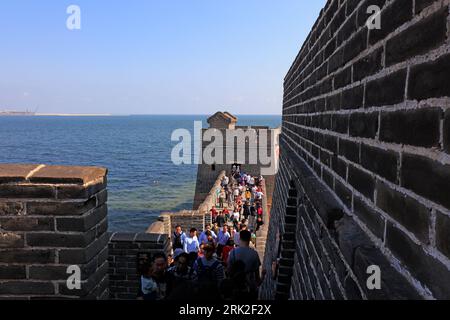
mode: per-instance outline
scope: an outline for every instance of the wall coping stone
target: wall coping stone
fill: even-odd
[[[162,234],[141,233],[140,233],[136,235],[135,241],[138,242],[148,242],[159,243],[161,238],[162,238]]]
[[[110,241],[115,242],[133,242],[137,234],[135,233],[131,233],[117,232],[111,234]]]
[[[0,164],[0,184],[11,183],[29,183],[54,184],[88,185],[106,177],[108,171],[106,168],[98,167],[65,166],[56,166],[20,164]]]
[[[168,235],[164,234],[150,233],[132,233],[120,232],[116,232],[114,233],[110,233],[110,242],[143,242],[163,244],[167,241]]]

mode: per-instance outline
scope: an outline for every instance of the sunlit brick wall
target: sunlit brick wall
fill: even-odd
[[[265,266],[272,277],[271,264],[280,255],[277,235],[283,228],[290,182],[294,181],[298,196],[296,253],[287,287],[278,281],[279,289],[293,299],[362,298],[450,298],[450,74],[449,1],[401,0],[334,0],[327,3],[285,79],[281,147],[281,170],[278,176],[269,238],[274,242],[266,256]],[[382,290],[368,291],[366,267],[373,264],[382,265]],[[366,23],[370,15],[366,11],[371,4],[381,8],[381,28],[369,30]],[[277,280],[267,277],[264,289],[277,287]]]
[[[108,298],[108,229],[107,212],[106,169],[91,167],[69,167],[34,165],[0,165],[0,299],[58,299],[63,298],[104,299]],[[72,274],[67,272],[70,266],[78,266],[81,272],[79,288],[67,286],[67,281]]]

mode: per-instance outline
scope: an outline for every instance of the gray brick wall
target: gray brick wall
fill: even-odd
[[[448,75],[450,70],[449,1],[377,0],[334,0],[327,3],[285,78],[280,169],[277,179],[268,239],[270,239],[264,262],[268,275],[263,287],[263,294],[268,298],[275,298],[274,288],[280,298],[305,299],[321,299],[450,298],[450,258],[449,251],[450,197],[449,114],[450,90]],[[295,250],[293,267],[278,269],[278,274],[272,274],[272,262],[283,255],[283,234],[289,210],[288,198],[293,189],[297,192]],[[382,290],[372,292],[366,288],[367,265],[378,264],[382,271]],[[369,30],[365,24],[369,16],[366,12],[369,5],[378,5],[381,9],[381,30]]]
[[[151,257],[155,253],[160,252],[169,253],[170,244],[167,235],[143,233],[116,233],[110,234],[109,251],[109,255],[108,259],[109,263],[109,272],[110,286],[109,284],[110,299],[119,300],[131,300],[136,299],[139,288],[139,282],[140,276],[137,268],[138,264],[138,260],[145,256]]]
[[[63,298],[104,299],[108,297],[107,225],[107,212],[106,169],[81,167],[62,167],[30,165],[0,165],[0,299],[58,299]],[[69,290],[66,284],[68,277],[67,268],[72,265],[77,265],[81,270],[81,289]]]

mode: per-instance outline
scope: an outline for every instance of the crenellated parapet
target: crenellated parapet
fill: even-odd
[[[109,236],[107,232],[107,170],[103,168],[89,167],[71,167],[36,165],[2,165],[0,167],[0,298],[38,299],[61,298],[103,299],[108,297],[108,247]],[[71,275],[77,275],[79,269],[79,286],[72,287],[66,283]]]

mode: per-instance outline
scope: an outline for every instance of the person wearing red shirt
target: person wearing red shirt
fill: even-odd
[[[262,207],[258,207],[257,212],[258,216],[262,216],[263,212],[263,211]]]
[[[215,207],[214,207],[209,211],[211,212],[212,222],[214,223],[216,220],[216,216],[217,218],[218,213]]]
[[[226,244],[227,245],[223,247],[222,252],[221,259],[225,267],[227,264],[230,252],[234,249],[234,241],[231,239],[229,239]]]
[[[223,211],[223,214],[225,218],[225,219],[227,223],[230,219],[230,213],[228,209],[226,207]]]

